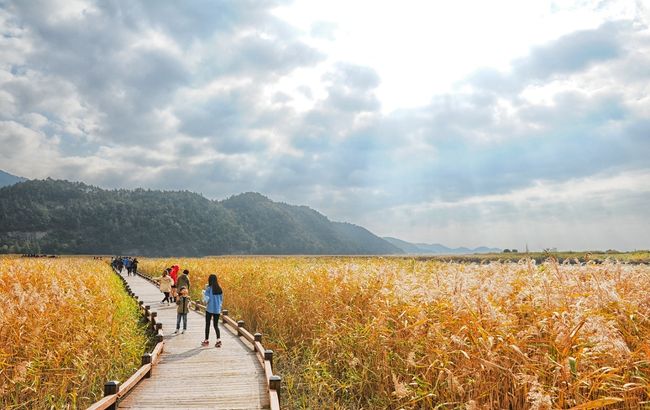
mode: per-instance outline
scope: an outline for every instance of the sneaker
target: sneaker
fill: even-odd
[[[209,345],[209,341],[208,340],[204,340],[201,344],[203,346],[207,346]]]
[[[184,334],[186,330],[184,328],[181,333],[182,334]]]
[[[215,347],[220,348],[222,345],[221,341],[219,340],[218,339],[215,345]]]

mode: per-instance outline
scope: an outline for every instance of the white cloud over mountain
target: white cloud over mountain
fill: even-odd
[[[259,191],[277,200],[310,205],[334,219],[363,224],[377,234],[458,246],[544,247],[579,248],[595,247],[648,248],[650,165],[650,37],[647,11],[640,2],[633,9],[601,11],[609,4],[576,7],[562,12],[596,17],[540,44],[531,44],[525,54],[515,53],[506,67],[482,65],[480,59],[457,69],[465,73],[444,91],[432,92],[428,101],[386,111],[387,68],[362,61],[337,60],[334,47],[348,23],[317,21],[302,28],[276,11],[291,9],[293,3],[276,1],[98,2],[80,1],[0,2],[0,159],[6,172],[31,178],[52,177],[83,181],[107,187],[145,187],[167,189],[191,189],[214,199],[245,191]],[[416,69],[412,79],[428,89],[427,79]],[[387,49],[393,46],[384,34]],[[395,54],[408,60],[407,52]]]

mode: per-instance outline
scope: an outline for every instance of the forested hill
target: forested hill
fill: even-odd
[[[307,207],[274,202],[259,194],[249,193],[238,195],[223,201],[214,201],[189,191],[119,190],[106,190],[80,183],[48,179],[26,181],[0,189],[0,252],[11,253],[102,254],[120,254],[158,256],[193,256],[231,254],[392,254],[403,253],[398,248],[361,227],[352,224],[332,222],[321,214]]]

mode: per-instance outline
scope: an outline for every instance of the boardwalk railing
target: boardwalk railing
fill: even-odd
[[[224,325],[228,325],[231,331],[248,342],[246,344],[251,350],[256,352],[256,356],[260,363],[264,369],[270,400],[270,410],[280,410],[281,377],[273,372],[273,350],[265,349],[262,344],[262,334],[258,333],[252,334],[244,328],[245,322],[241,320],[234,321],[228,314],[228,310],[222,310],[221,318]],[[194,310],[205,315],[205,306],[199,303],[192,301],[190,307]],[[137,272],[138,275],[155,285],[159,286],[160,282],[147,275]]]
[[[156,323],[157,312],[150,312],[150,305],[144,306],[142,301],[138,301],[139,308],[141,313],[148,323],[149,328],[155,335],[156,344],[151,353],[145,353],[142,357],[141,367],[121,385],[119,381],[107,381],[104,385],[104,397],[90,406],[87,410],[102,410],[107,409],[112,410],[116,409],[119,401],[124,396],[144,378],[150,378],[152,369],[158,361],[164,347],[164,335],[162,329],[162,323]],[[136,300],[138,300],[138,296],[133,293],[129,285],[125,279],[115,271],[115,272],[122,281],[128,294]]]

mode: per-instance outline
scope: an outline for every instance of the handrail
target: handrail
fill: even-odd
[[[243,320],[234,321],[228,314],[228,310],[222,310],[221,318],[223,323],[228,325],[234,329],[239,337],[242,337],[252,345],[252,350],[256,352],[256,356],[264,368],[267,385],[269,390],[270,406],[270,410],[280,410],[281,377],[273,372],[272,362],[273,356],[273,351],[264,348],[262,344],[262,334],[258,333],[252,334],[245,329]],[[193,310],[204,314],[206,307],[198,302],[191,301],[190,306]],[[159,281],[138,271],[136,274],[155,285],[159,285]]]
[[[137,370],[131,377],[120,386],[117,394],[118,398],[120,398],[127,394],[141,379],[145,377],[147,373],[151,371],[152,367],[153,367],[151,363],[147,363],[149,364],[144,365]]]
[[[159,359],[159,357],[163,350],[163,344],[165,343],[157,343],[151,354],[152,358],[152,364],[157,364],[157,362]]]
[[[144,378],[150,378],[152,369],[158,361],[161,354],[164,348],[164,335],[162,329],[162,323],[156,323],[157,312],[150,312],[150,306],[143,306],[143,301],[138,301],[138,297],[131,291],[130,286],[124,277],[122,276],[114,269],[114,271],[122,281],[128,294],[137,301],[141,313],[145,319],[149,322],[149,326],[154,333],[157,342],[151,353],[145,353],[141,359],[141,365],[122,385],[117,381],[109,381],[104,384],[104,397],[87,408],[87,410],[113,410],[117,408],[118,401],[127,394]]]
[[[117,395],[109,395],[96,402],[87,408],[87,410],[102,410],[109,409],[111,406],[115,406],[117,399]]]

